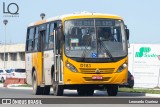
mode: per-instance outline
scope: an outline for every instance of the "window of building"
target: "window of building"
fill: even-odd
[[[5,61],[8,61],[8,53],[5,53]]]
[[[20,52],[19,55],[20,61],[25,61],[25,53],[24,52]]]
[[[13,61],[17,61],[17,53],[10,53],[10,60]]]
[[[4,61],[4,53],[0,53],[0,61]]]
[[[0,61],[4,61],[4,53],[0,53]],[[5,53],[5,61],[8,61],[8,53]]]

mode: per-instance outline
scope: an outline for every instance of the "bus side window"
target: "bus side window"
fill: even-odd
[[[33,42],[34,32],[34,28],[30,28],[28,33],[27,40],[27,51],[32,51],[33,49]]]
[[[45,44],[44,49],[48,49],[49,41],[49,32],[50,28],[49,30],[50,24],[47,24],[46,32],[45,39]]]
[[[53,49],[54,45],[54,38],[52,34],[53,32],[54,27],[54,23],[52,23],[50,24],[49,37],[49,44],[48,42],[49,46],[49,49]]]
[[[38,51],[38,34],[39,36],[38,31],[38,27],[35,28],[34,43],[34,51]]]
[[[29,34],[29,29],[28,27],[27,31],[26,44],[26,52],[28,52],[29,40],[28,42]]]

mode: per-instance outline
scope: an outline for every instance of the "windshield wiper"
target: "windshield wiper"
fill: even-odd
[[[106,48],[102,40],[98,39],[98,43],[100,43],[100,46],[103,46],[106,52],[111,60],[114,61],[114,59],[107,47]],[[98,48],[98,50],[99,50],[99,49]]]
[[[85,46],[85,48],[82,53],[82,60],[83,62],[85,58],[86,56],[87,51],[88,53],[87,48],[89,45],[91,41],[91,39],[87,39],[87,41],[84,41],[88,44]],[[89,52],[90,52],[90,51],[89,50]]]

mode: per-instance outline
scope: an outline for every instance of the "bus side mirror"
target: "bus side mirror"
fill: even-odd
[[[129,39],[129,29],[125,29],[126,34],[127,38],[128,41]]]

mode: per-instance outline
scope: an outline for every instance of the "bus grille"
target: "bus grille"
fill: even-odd
[[[86,74],[112,74],[114,72],[114,68],[99,68],[98,71],[99,69],[99,73],[96,72],[97,69],[96,68],[80,68],[81,73]]]
[[[103,79],[101,80],[95,80],[91,78],[93,77],[84,77],[85,81],[109,81],[110,77],[103,77]]]

